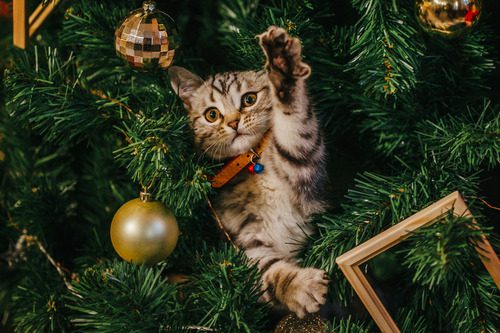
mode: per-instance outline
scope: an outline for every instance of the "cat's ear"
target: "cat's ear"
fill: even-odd
[[[189,106],[189,100],[193,93],[202,85],[204,81],[200,77],[186,69],[181,67],[173,66],[169,68],[168,72],[171,82],[172,87],[175,92],[182,100],[186,106]]]

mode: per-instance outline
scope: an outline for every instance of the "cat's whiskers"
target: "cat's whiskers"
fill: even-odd
[[[260,118],[255,121],[249,122],[249,126],[245,128],[251,133],[249,134],[253,135],[253,136],[258,134],[258,131],[263,124],[268,124],[268,119],[264,119]]]
[[[208,154],[209,150],[213,148],[215,146],[221,143],[219,141],[215,141],[214,143],[209,145],[208,147],[204,149],[202,153],[203,155]]]
[[[216,142],[220,144],[217,147],[217,148],[214,153],[214,156],[217,156],[218,158],[222,158],[224,154],[222,153],[224,148],[227,150],[230,146],[230,144],[227,144],[228,134],[227,134],[223,136],[219,138],[220,139]]]

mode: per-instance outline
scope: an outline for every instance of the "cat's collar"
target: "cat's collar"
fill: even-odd
[[[257,147],[247,152],[234,157],[224,165],[220,171],[211,179],[211,183],[213,188],[220,188],[226,184],[238,174],[245,168],[251,164],[255,166],[255,161],[259,159],[267,144],[269,140],[270,136],[270,129],[264,135],[261,141]]]

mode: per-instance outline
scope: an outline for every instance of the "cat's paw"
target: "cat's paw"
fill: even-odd
[[[309,313],[314,313],[320,310],[320,306],[325,303],[328,290],[328,286],[329,282],[327,274],[323,270],[312,268],[305,268],[298,271],[296,276],[292,283],[288,286],[284,301],[286,307],[300,318],[304,318]]]
[[[257,36],[261,46],[266,56],[267,60],[266,66],[268,71],[276,71],[285,77],[302,78],[307,78],[311,72],[310,66],[304,63],[301,58],[302,52],[302,47],[299,39],[294,37],[289,36],[285,29],[274,26],[270,26],[267,31]]]

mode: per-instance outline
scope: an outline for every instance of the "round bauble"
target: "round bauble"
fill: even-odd
[[[151,200],[148,194],[142,193],[140,198],[129,201],[119,208],[112,220],[110,234],[112,243],[114,248],[120,257],[127,261],[139,264],[145,264],[152,265],[166,259],[172,252],[176,246],[179,235],[179,229],[175,216],[162,202]]]
[[[481,11],[481,4],[479,0],[417,0],[416,5],[417,18],[424,30],[444,36],[453,37],[460,35],[465,32],[469,31],[472,27],[476,25],[480,17]]]
[[[327,333],[327,326],[318,314],[308,314],[304,319],[300,319],[294,314],[289,314],[282,318],[276,327],[274,333]]]
[[[147,1],[143,3],[143,8],[133,11],[120,25],[115,32],[115,48],[119,56],[125,60],[131,67],[141,70],[166,69],[172,64],[176,51],[179,45],[179,37],[175,22],[169,15],[156,9],[155,1]]]

